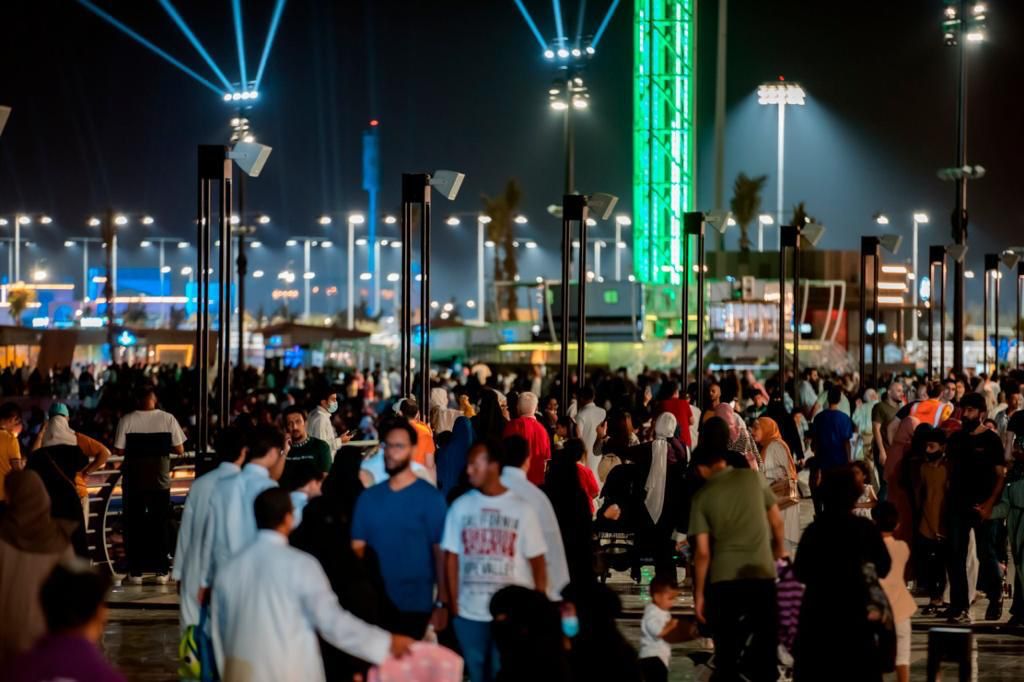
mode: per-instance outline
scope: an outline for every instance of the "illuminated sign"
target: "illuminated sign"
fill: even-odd
[[[134,334],[127,330],[123,330],[116,338],[118,345],[124,347],[129,347],[137,345],[137,338]]]

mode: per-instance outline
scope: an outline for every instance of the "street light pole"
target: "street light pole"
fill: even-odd
[[[357,221],[357,216],[353,215],[348,217],[347,224],[348,231],[347,236],[347,326],[348,330],[354,330],[354,289],[355,285],[354,270],[354,227]]]
[[[303,274],[304,296],[304,320],[308,323],[311,312],[310,305],[310,282],[311,280],[309,276],[311,271],[311,240],[304,238],[303,245],[303,261],[304,265]]]
[[[777,142],[776,223],[780,227],[783,223],[784,199],[784,162],[785,140],[785,108],[787,104],[801,106],[805,104],[805,92],[801,86],[795,83],[786,82],[780,75],[779,80],[762,84],[758,89],[759,105],[778,105]],[[778,236],[777,246],[781,247],[781,232]]]
[[[966,142],[967,97],[967,37],[966,33],[967,11],[967,0],[960,0],[956,38],[959,61],[958,68],[957,111],[956,167],[962,169],[967,165]],[[965,298],[965,287],[964,264],[959,260],[954,261],[954,291],[953,332],[954,336],[953,369],[959,375],[963,370],[963,359],[965,330],[964,326]],[[967,237],[968,216],[967,209],[967,177],[965,173],[961,173],[956,177],[955,204],[952,216],[953,238],[956,245],[964,245]]]
[[[484,281],[485,277],[485,238],[486,226],[491,220],[490,216],[480,215],[477,219],[477,313],[478,323],[482,325],[485,323],[485,285]]]

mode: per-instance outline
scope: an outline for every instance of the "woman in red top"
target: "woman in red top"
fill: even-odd
[[[688,449],[692,448],[690,428],[693,413],[689,401],[685,395],[680,396],[680,386],[676,381],[668,380],[663,383],[659,390],[657,400],[658,406],[657,413],[667,412],[672,414],[676,419],[678,426],[680,440]]]

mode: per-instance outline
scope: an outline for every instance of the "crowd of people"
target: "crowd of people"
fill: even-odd
[[[379,369],[339,374],[304,368],[235,371],[230,423],[215,424],[215,463],[197,456],[197,475],[176,523],[170,496],[170,457],[191,449],[194,374],[171,366],[117,366],[33,382],[51,387],[46,406],[7,403],[0,406],[0,577],[0,668],[34,680],[60,676],[62,660],[46,653],[88,644],[101,679],[120,679],[95,652],[107,584],[72,560],[85,551],[89,474],[120,458],[127,582],[178,583],[184,678],[240,680],[393,679],[486,680],[667,679],[675,642],[699,639],[714,655],[696,661],[715,680],[880,680],[886,671],[909,680],[911,618],[917,613],[967,625],[976,596],[986,599],[985,620],[1002,622],[1006,566],[1024,561],[1024,373],[949,377],[937,382],[903,375],[866,389],[855,375],[822,375],[814,368],[784,382],[732,371],[704,377],[705,393],[665,372],[596,371],[560,406],[560,386],[535,367],[499,371],[480,365],[433,375],[428,406],[401,395],[398,373]],[[648,584],[638,650],[618,630],[621,601],[603,582],[614,570]],[[1008,629],[1024,625],[1021,575],[1017,571]],[[46,596],[77,588],[90,599],[64,604]],[[693,617],[683,614],[681,595],[693,595]]]

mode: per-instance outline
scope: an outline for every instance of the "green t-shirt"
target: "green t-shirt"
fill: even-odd
[[[329,445],[322,440],[309,436],[303,445],[292,445],[288,453],[286,461],[286,470],[289,465],[302,461],[313,461],[324,474],[328,473],[332,464],[332,453]]]
[[[881,400],[872,408],[871,422],[880,424],[880,431],[885,447],[891,446],[887,437],[887,432],[889,425],[896,416],[899,407],[890,404],[887,400]],[[874,451],[876,454],[879,452],[877,444],[874,444]]]
[[[735,469],[728,467],[711,476],[694,496],[692,502],[688,535],[692,537],[706,532],[710,537],[711,555],[709,583],[749,579],[772,579],[776,577],[769,525],[766,510],[776,503],[776,497],[760,473],[750,469]]]

